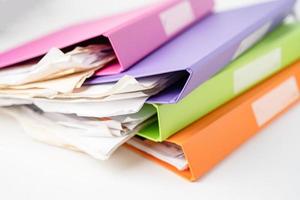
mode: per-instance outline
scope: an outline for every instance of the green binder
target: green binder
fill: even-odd
[[[177,104],[165,104],[161,105],[155,104],[150,104],[146,106],[153,106],[157,111],[157,121],[138,132],[138,135],[156,142],[163,141],[185,127],[244,92],[275,73],[281,70],[300,58],[300,24],[283,24],[274,31],[266,36],[263,40],[243,55],[234,61],[212,78],[201,85]]]

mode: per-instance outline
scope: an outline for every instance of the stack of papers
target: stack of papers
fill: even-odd
[[[145,106],[143,110],[135,114],[125,116],[121,116],[109,118],[84,118],[74,115],[70,115],[55,113],[46,113],[36,107],[31,105],[32,106],[2,107],[0,111],[14,117],[22,127],[26,133],[36,140],[57,146],[86,153],[97,159],[103,160],[108,159],[115,149],[132,137],[136,132],[154,120],[155,110],[150,106]]]
[[[125,75],[117,81],[95,85],[83,85],[84,81],[99,69],[104,67],[116,59],[110,45],[90,45],[85,47],[77,47],[72,51],[65,53],[56,48],[51,49],[39,62],[26,64],[0,70],[0,106],[3,106],[2,111],[11,115],[21,124],[27,134],[38,140],[50,144],[84,152],[98,159],[107,159],[116,148],[131,138],[140,129],[156,120],[156,110],[151,106],[143,106],[148,98],[164,89],[181,78],[180,74],[163,74],[136,79],[134,77]]]

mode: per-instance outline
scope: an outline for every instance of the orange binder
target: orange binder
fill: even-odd
[[[176,144],[182,148],[186,160],[188,164],[188,169],[181,171],[170,165],[129,145],[128,146],[133,150],[171,170],[184,177],[192,181],[196,180],[210,170],[232,152],[251,137],[292,106],[300,99],[300,61],[295,64],[280,72],[256,87],[214,111],[205,117],[197,121],[188,127],[180,131],[166,141]]]

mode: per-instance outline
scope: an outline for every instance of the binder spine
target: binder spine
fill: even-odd
[[[212,12],[213,4],[213,0],[205,0],[201,1],[195,0],[174,0],[167,4],[163,5],[161,8],[154,11],[149,12],[137,19],[124,24],[106,33],[105,34],[111,42],[123,70],[127,69],[141,58],[147,55],[167,41],[175,36],[204,16]]]
[[[286,67],[299,58],[300,58],[300,46],[296,43],[300,38],[300,26],[298,25],[281,27],[275,33],[289,29],[290,33],[272,42],[272,46],[266,43],[255,51],[248,52],[252,55],[244,55],[250,61],[235,65],[237,69],[228,68],[228,70],[222,74],[219,74],[218,79],[227,80],[222,87],[222,97],[218,95],[218,86],[219,82],[214,78],[208,81],[194,90],[191,94],[176,104],[155,105],[159,114],[158,122],[160,133],[159,141],[163,141],[176,132],[230,100],[273,74]],[[182,118],[182,114],[188,111],[190,116]],[[172,112],[172,121],[168,120]],[[195,106],[195,102],[199,102],[199,106]],[[201,106],[201,103],[206,103],[205,107]],[[248,73],[252,73],[252,76],[248,77]],[[214,100],[210,101],[210,99],[216,98],[218,101]],[[212,88],[208,92],[208,87]],[[245,60],[244,58],[237,61]],[[227,82],[232,82],[232,84],[228,83]]]

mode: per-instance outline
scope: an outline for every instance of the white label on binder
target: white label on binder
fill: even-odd
[[[168,35],[169,36],[174,34],[179,31],[187,25],[191,23],[195,18],[195,16],[191,5],[189,1],[185,0],[186,1],[181,2],[165,11],[162,12],[159,17],[160,17],[161,22],[167,36]]]
[[[241,42],[240,46],[239,47],[235,53],[232,60],[236,59],[238,57],[242,54],[248,49],[256,43],[261,39],[262,39],[265,34],[267,33],[270,28],[272,24],[272,22],[268,22],[249,36]]]
[[[234,73],[234,93],[237,94],[243,91],[248,88],[248,87],[265,78],[269,75],[274,72],[281,66],[282,56],[282,52],[280,48],[277,48],[260,57],[256,59],[250,63],[241,68],[236,70]]]
[[[268,122],[271,119],[277,114],[282,111],[297,100],[298,99],[300,94],[296,79],[294,76],[288,79],[275,88],[265,95],[263,96],[252,104],[252,108],[258,125],[261,126]]]

